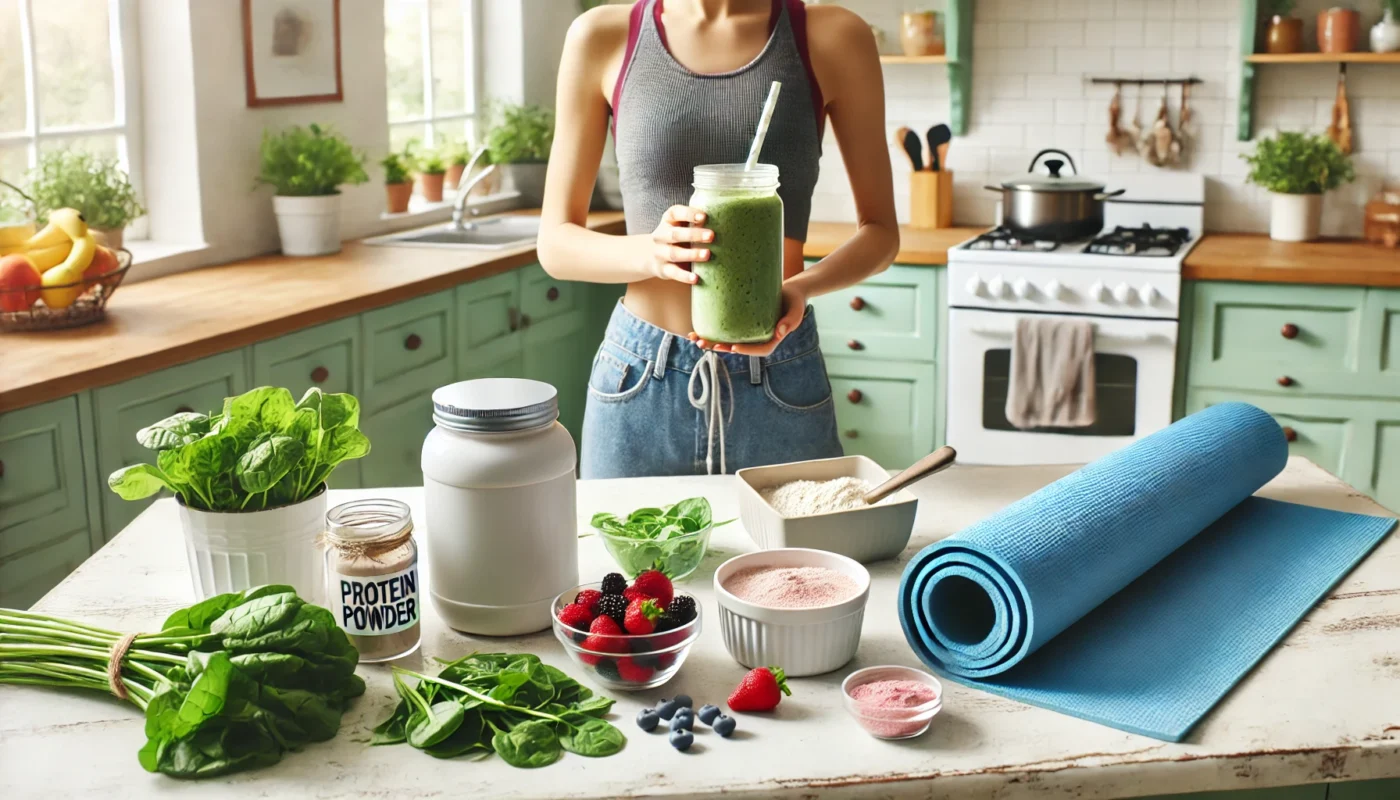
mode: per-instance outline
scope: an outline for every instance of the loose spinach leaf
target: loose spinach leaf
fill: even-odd
[[[428,754],[438,758],[450,758],[481,750],[486,754],[491,753],[492,745],[484,740],[483,735],[485,725],[482,715],[476,712],[467,712],[463,717],[460,724],[450,735],[436,744],[422,748]]]
[[[425,749],[443,742],[457,730],[464,720],[465,712],[460,704],[450,699],[430,705],[422,714],[410,717],[406,730],[409,744],[420,749]]]
[[[590,718],[576,725],[565,725],[558,735],[561,746],[567,751],[590,757],[603,757],[613,755],[621,751],[625,745],[626,739],[619,729],[607,721],[596,718]]]
[[[406,741],[406,726],[410,715],[408,703],[401,700],[391,715],[372,729],[371,745],[385,745],[402,743]]]
[[[559,759],[563,751],[559,738],[550,724],[544,721],[529,721],[498,733],[493,740],[493,749],[510,765],[522,768],[537,768],[551,764]]]

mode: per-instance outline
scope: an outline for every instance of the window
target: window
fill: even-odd
[[[476,0],[385,0],[387,100],[391,147],[399,151],[412,139],[429,148],[473,139],[477,100],[478,17]]]
[[[132,119],[137,119],[134,67],[123,59],[133,38],[135,0],[0,0],[0,177],[18,181],[43,152],[66,148],[82,149],[117,158],[139,189],[139,149]]]

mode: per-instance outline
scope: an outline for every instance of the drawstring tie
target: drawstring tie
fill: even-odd
[[[720,474],[727,474],[724,426],[733,420],[733,390],[730,375],[721,357],[713,351],[706,351],[692,371],[688,386],[689,400],[693,408],[705,413],[707,420],[707,441],[706,464],[707,474],[713,474],[713,454],[716,435],[719,442],[720,464]],[[722,399],[721,376],[731,395],[731,402],[726,416]]]

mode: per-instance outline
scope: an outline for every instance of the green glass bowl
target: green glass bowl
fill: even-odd
[[[659,569],[674,581],[687,577],[699,567],[707,550],[713,525],[696,532],[672,537],[665,540],[641,539],[614,535],[596,530],[621,571],[629,580],[646,569]]]

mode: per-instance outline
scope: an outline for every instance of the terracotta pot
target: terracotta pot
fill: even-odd
[[[1346,53],[1355,51],[1360,40],[1360,14],[1354,10],[1334,7],[1318,14],[1317,22],[1317,34],[1319,51],[1325,53]]]
[[[403,181],[405,182],[386,184],[387,208],[388,213],[402,213],[407,212],[413,188],[413,181]]]
[[[455,190],[460,185],[461,179],[465,168],[465,164],[452,164],[446,172],[445,185]]]
[[[99,244],[112,249],[119,249],[123,247],[124,243],[124,227],[120,228],[104,229],[93,228],[91,231]]]
[[[422,173],[418,177],[420,193],[426,201],[433,203],[442,202],[445,173]]]
[[[1303,24],[1301,19],[1293,17],[1284,17],[1275,15],[1272,19],[1266,33],[1266,52],[1272,54],[1287,54],[1302,52]]]
[[[941,55],[945,53],[945,43],[939,31],[938,16],[936,12],[930,11],[904,12],[901,21],[900,38],[903,51],[906,56],[920,56]]]

